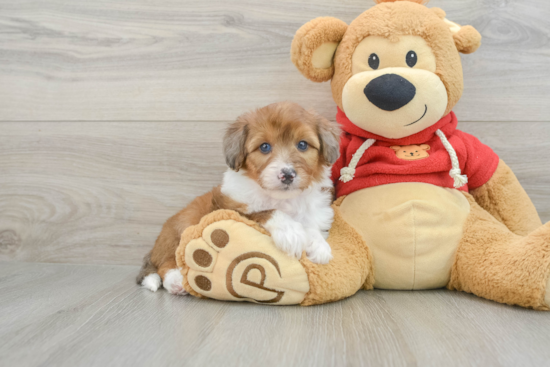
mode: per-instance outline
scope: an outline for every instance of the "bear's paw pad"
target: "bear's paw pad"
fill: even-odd
[[[188,284],[196,292],[206,297],[220,300],[243,301],[267,304],[299,304],[304,298],[309,289],[309,284],[307,274],[298,260],[287,255],[275,247],[271,237],[258,231],[246,224],[235,220],[222,220],[208,225],[202,232],[201,236],[188,242],[184,250],[185,263],[189,268],[187,275]]]

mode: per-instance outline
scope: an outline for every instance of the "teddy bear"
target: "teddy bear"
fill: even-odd
[[[477,296],[503,303],[541,310],[550,310],[550,223],[543,225],[534,206],[512,171],[492,150],[475,137],[457,129],[458,118],[452,111],[464,91],[460,53],[473,53],[481,44],[481,35],[472,26],[461,26],[447,19],[443,9],[427,7],[422,0],[377,0],[375,5],[361,14],[349,25],[335,18],[325,17],[312,20],[298,29],[291,46],[291,59],[301,73],[313,82],[331,81],[332,96],[337,107],[336,119],[343,131],[340,144],[340,157],[331,170],[335,187],[334,220],[328,239],[334,258],[326,265],[313,264],[304,256],[300,259],[291,258],[275,248],[268,232],[258,224],[230,211],[222,210],[206,215],[201,223],[184,231],[176,253],[185,290],[198,297],[279,305],[287,304],[314,305],[338,300],[351,296],[361,289],[413,290],[442,288],[473,293]],[[208,249],[215,257],[205,268],[193,257],[201,248]]]

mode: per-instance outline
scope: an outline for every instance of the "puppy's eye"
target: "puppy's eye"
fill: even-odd
[[[368,62],[369,66],[373,69],[375,70],[378,69],[380,61],[378,56],[374,53],[372,53],[369,57]]]
[[[301,151],[306,151],[308,148],[308,143],[305,141],[301,141],[297,144],[297,148]]]
[[[265,154],[270,153],[272,149],[271,145],[267,143],[263,143],[260,147],[260,151]]]
[[[417,61],[417,54],[413,51],[409,51],[406,56],[406,62],[408,66],[412,68],[413,67],[416,65]]]

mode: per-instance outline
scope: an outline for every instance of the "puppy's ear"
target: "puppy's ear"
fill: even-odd
[[[401,146],[390,146],[390,148],[396,152],[400,149],[401,149]]]
[[[346,23],[338,19],[331,17],[321,17],[313,20],[302,26],[295,34],[291,47],[291,60],[302,74],[307,78],[315,82],[324,82],[330,80],[334,73],[333,58],[339,43],[342,39],[348,27]]]
[[[425,151],[426,151],[430,150],[430,146],[427,144],[423,144],[419,146],[421,147],[420,148],[424,150]]]
[[[318,134],[320,142],[320,149],[324,159],[327,163],[327,164],[331,165],[338,159],[340,151],[339,144],[341,131],[339,126],[336,122],[332,122],[326,119],[319,115],[316,115],[317,125]]]
[[[449,27],[453,36],[454,41],[458,51],[465,54],[469,54],[474,52],[480,47],[481,43],[481,36],[479,32],[473,27],[468,25],[466,26],[461,26],[447,19],[444,19],[445,22]]]
[[[223,141],[223,148],[227,165],[232,169],[238,172],[244,163],[246,156],[246,149],[245,145],[248,134],[248,124],[244,115],[238,117],[236,121],[231,124],[227,129]]]

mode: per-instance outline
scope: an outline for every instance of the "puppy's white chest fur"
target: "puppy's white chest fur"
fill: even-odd
[[[263,225],[271,234],[276,245],[287,254],[300,258],[302,251],[306,251],[308,257],[312,261],[318,263],[327,263],[332,257],[330,247],[326,241],[328,231],[332,225],[334,213],[331,207],[332,193],[326,188],[331,188],[330,169],[326,168],[323,174],[323,179],[304,190],[280,191],[263,189],[257,182],[246,176],[242,171],[238,172],[231,170],[225,172],[222,185],[221,192],[236,201],[247,205],[246,214],[250,213],[274,210],[272,217]]]
[[[250,213],[272,210],[279,210],[305,226],[317,228],[322,231],[328,231],[332,224],[333,216],[333,212],[330,207],[332,200],[332,193],[326,189],[332,187],[332,182],[329,177],[330,175],[330,169],[326,168],[323,174],[323,179],[319,182],[312,183],[310,187],[303,191],[298,190],[286,191],[274,190],[272,191],[263,189],[257,182],[244,175],[243,171],[236,172],[232,170],[227,170],[224,175],[221,192],[236,201],[247,205],[247,214]],[[327,211],[322,209],[330,209]]]

